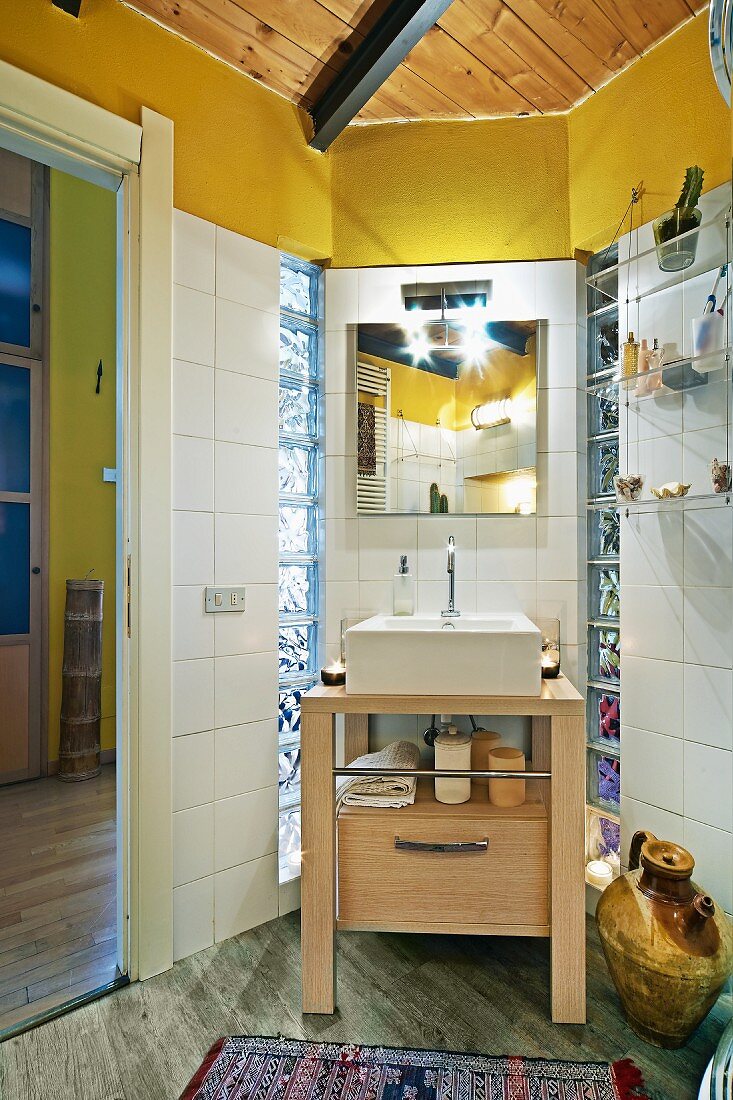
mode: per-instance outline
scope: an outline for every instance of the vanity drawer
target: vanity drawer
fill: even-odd
[[[548,832],[545,808],[537,791],[528,794],[528,802],[522,807],[500,810],[488,804],[484,788],[475,801],[456,807],[435,803],[429,787],[412,807],[397,810],[344,807],[338,819],[338,920],[347,924],[372,924],[384,927],[409,924],[432,925],[494,926],[545,929],[549,922],[548,889]],[[424,851],[403,844],[450,845],[488,841],[485,850]]]

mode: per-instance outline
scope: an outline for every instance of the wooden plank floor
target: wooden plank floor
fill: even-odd
[[[0,1031],[110,981],[116,974],[115,766],[107,764],[99,777],[80,783],[63,783],[52,777],[0,789]]]
[[[339,933],[339,1010],[333,1017],[300,1015],[299,913],[293,913],[179,962],[169,972],[130,986],[0,1045],[0,1097],[39,1100],[175,1100],[215,1039],[224,1034],[276,1035],[319,1040],[610,1061],[629,1055],[644,1070],[651,1100],[693,1100],[706,1063],[716,1045],[730,1009],[722,1001],[683,1051],[665,1052],[642,1043],[626,1026],[604,964],[593,922],[588,923],[589,1024],[554,1026],[549,1019],[549,946],[546,940]]]

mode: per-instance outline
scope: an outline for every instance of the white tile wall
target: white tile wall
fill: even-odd
[[[214,938],[217,943],[241,932],[267,922],[278,915],[279,902],[278,895],[278,855],[272,854],[217,873],[214,877],[214,898],[215,920]]]
[[[695,880],[731,912],[733,900],[733,510],[722,500],[682,506],[674,504],[621,520],[622,685],[622,843],[624,855],[634,829],[644,828],[689,847],[696,861]],[[727,451],[725,426],[727,394],[717,375],[710,374],[707,385],[683,395],[661,395],[632,405],[628,425],[630,440],[641,440],[630,459],[646,477],[645,497],[651,485],[678,479],[692,482],[690,497],[710,493],[709,465],[712,458]],[[700,313],[707,292],[704,280],[695,280],[683,290],[641,300],[639,336],[658,336],[662,344],[673,343],[689,353],[690,318]],[[706,210],[730,202],[728,184],[702,197]],[[622,438],[627,425],[622,415]]]
[[[678,587],[641,586],[625,584],[622,559],[621,570],[623,593],[621,608],[621,626],[624,654],[670,661],[681,661],[683,652],[683,590]]]
[[[278,251],[176,211],[174,243],[174,287],[173,454],[173,621],[174,743],[173,747],[174,955],[177,959],[272,918],[278,914],[277,821],[277,415],[279,260]],[[240,614],[204,614],[204,587],[215,583],[246,585],[245,610]]]
[[[212,945],[214,941],[214,876],[210,875],[173,889],[173,951],[175,961]]]
[[[624,720],[633,727],[674,737],[683,737],[683,704],[684,688],[682,668],[679,662],[659,660],[632,656],[622,651],[621,673],[623,688],[623,710]]]
[[[680,739],[629,727],[625,723],[622,727],[623,775],[624,793],[639,801],[644,801],[681,815],[683,811],[683,743]]]
[[[195,436],[210,439],[214,437],[214,407],[213,403],[214,371],[210,366],[187,362],[183,360],[173,360],[173,410],[172,414],[173,432],[177,435]]]
[[[683,843],[693,853],[696,863],[694,874],[695,881],[711,894],[730,916],[733,911],[733,846],[731,832],[715,828],[690,818],[683,818]]]
[[[172,572],[174,585],[206,585],[214,574],[214,515],[210,512],[174,511],[173,516],[173,555]]]
[[[683,672],[684,713],[684,735],[687,740],[709,745],[733,752],[733,674],[730,670],[686,663]]]
[[[214,735],[212,731],[195,734],[176,737],[173,742],[172,760],[173,776],[173,811],[179,811],[214,802]]]

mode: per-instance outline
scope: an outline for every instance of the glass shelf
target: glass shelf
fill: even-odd
[[[586,748],[591,749],[600,754],[616,759],[620,759],[621,755],[621,747],[619,741],[611,739],[604,740],[594,739],[590,736],[586,741]],[[613,811],[609,811],[604,807],[602,813],[609,813],[609,816],[614,816]],[[587,803],[593,806],[594,810],[599,808],[591,802]]]
[[[697,250],[694,262],[688,267],[679,271],[663,271],[658,267],[656,246],[622,259],[615,265],[586,277],[586,285],[608,298],[608,305],[624,301],[637,301],[648,296],[682,285],[725,264],[728,252],[726,239],[730,222],[730,211],[726,210],[713,217],[703,221],[700,226],[674,238],[675,243],[685,243],[696,244]],[[665,242],[664,247],[673,242]],[[636,265],[635,272],[631,265]]]
[[[689,494],[683,497],[660,500],[652,497],[631,501],[619,502],[612,498],[601,500],[588,500],[586,509],[593,511],[612,509],[629,513],[656,510],[660,508],[699,507],[707,508],[730,505],[731,499],[731,492],[722,493]]]
[[[596,309],[587,312],[587,318],[589,319],[602,318],[613,310],[618,308],[618,304],[617,300],[613,299],[606,304]],[[592,278],[601,278],[601,273],[597,276],[593,276]],[[589,282],[587,278],[585,282]]]
[[[620,621],[618,617],[607,617],[599,616],[588,620],[587,621],[587,626],[600,628],[605,630],[609,629],[618,630]]]
[[[626,379],[620,376],[620,364],[614,363],[603,377],[589,380],[587,386],[587,393],[605,396],[608,390],[615,390],[621,397],[626,396],[641,400],[651,397],[676,393],[684,393],[692,389],[699,389],[700,382],[677,389],[664,383],[664,374],[671,369],[689,366],[702,376],[713,375],[716,381],[724,380],[717,377],[724,372],[733,347],[727,346],[717,351],[695,356],[688,356],[665,363],[657,369],[645,371]],[[659,383],[650,392],[638,394],[636,389],[640,381],[654,384]],[[720,361],[716,366],[709,366],[704,370],[699,370],[703,365],[714,363]]]

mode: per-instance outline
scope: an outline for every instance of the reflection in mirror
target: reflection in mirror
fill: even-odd
[[[424,321],[413,326],[394,323],[361,324],[358,329],[357,381],[357,504],[359,513],[497,513],[534,514],[536,507],[536,321],[486,321],[485,310],[464,309],[457,320]]]

